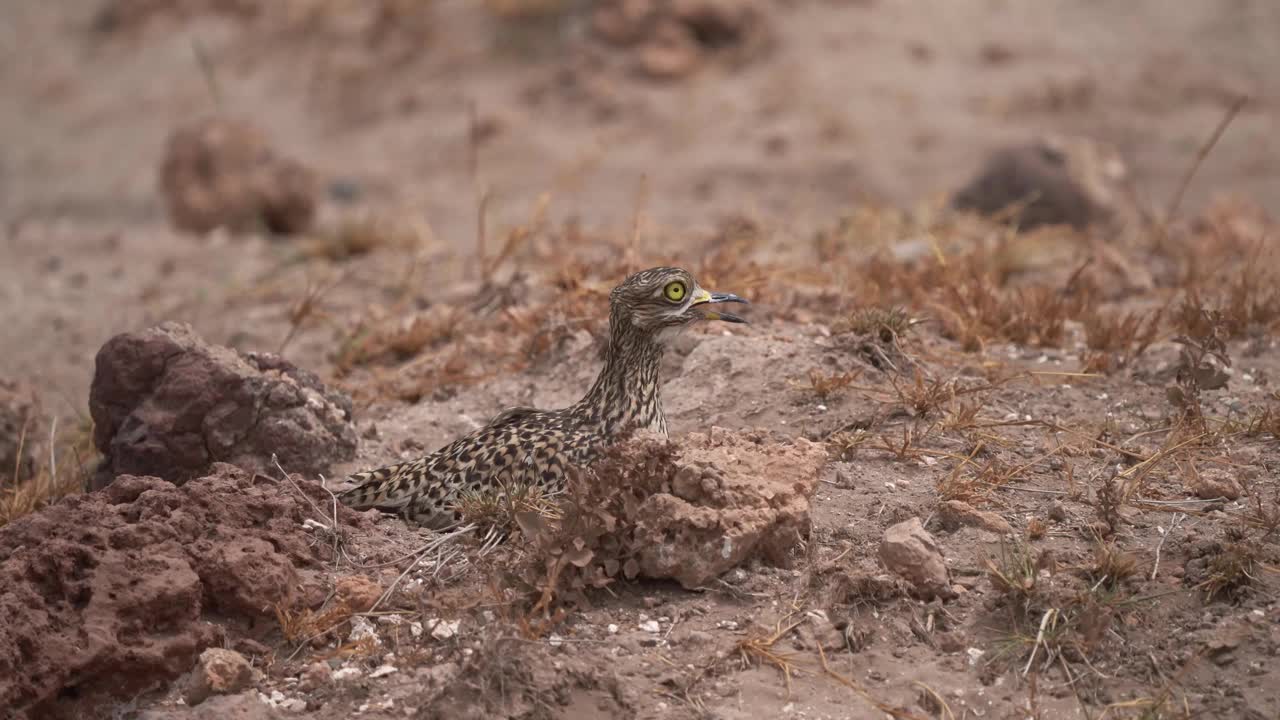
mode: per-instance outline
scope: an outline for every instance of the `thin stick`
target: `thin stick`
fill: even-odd
[[[21,461],[24,455],[25,445],[25,441],[31,418],[30,412],[24,419],[23,427],[19,435],[19,439],[14,464],[13,481],[15,489],[21,481],[20,475]]]
[[[1192,179],[1209,153],[1217,143],[1230,124],[1247,103],[1250,98],[1246,95],[1242,95],[1234,101],[1208,140],[1200,148],[1195,159],[1184,175],[1177,190],[1172,198],[1163,223],[1165,228],[1171,223],[1183,199],[1185,193]]]
[[[52,417],[49,441],[50,475],[51,479],[51,488],[58,488],[57,477],[57,466],[55,448],[55,439],[58,419],[56,415]]]
[[[217,109],[221,110],[223,105],[223,97],[212,62],[205,50],[202,43],[197,39],[193,39],[191,45],[198,65],[206,85]]]
[[[486,284],[489,280],[489,276],[486,258],[487,226],[486,217],[491,194],[487,188],[482,189],[476,188],[479,198],[477,204],[477,255],[479,266],[480,280]]]
[[[1152,582],[1156,579],[1160,562],[1162,548],[1167,538],[1177,527],[1186,516],[1186,513],[1178,513],[1174,515],[1169,528],[1161,533],[1161,538],[1155,551],[1155,556],[1151,578]]]
[[[923,682],[913,680],[913,684],[920,688],[930,695],[942,710],[943,716],[949,720],[955,720],[955,716],[944,698],[932,688]]]
[[[1046,628],[1051,618],[1056,615],[1057,610],[1053,608],[1046,610],[1039,624],[1039,628],[1031,654],[1022,673],[1025,678],[1029,672],[1036,655],[1039,647],[1043,641]]]

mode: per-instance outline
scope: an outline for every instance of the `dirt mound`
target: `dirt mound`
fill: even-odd
[[[166,323],[143,331],[118,335],[99,349],[89,406],[95,425],[95,443],[105,457],[94,484],[100,488],[118,474],[152,475],[179,483],[206,472],[212,462],[228,462],[252,470],[267,471],[274,453],[287,470],[313,474],[324,472],[331,463],[354,458],[357,439],[351,420],[351,401],[346,396],[326,388],[317,377],[272,354],[246,354],[204,342],[187,324]]]
[[[72,497],[0,529],[0,613],[7,620],[0,632],[0,705],[41,717],[74,717],[105,696],[126,698],[187,672],[203,649],[221,641],[232,627],[239,634],[261,632],[275,608],[317,604],[319,586],[314,574],[332,546],[314,540],[302,523],[315,512],[294,487],[220,463],[211,474],[178,487],[155,477],[122,476],[101,492]],[[298,485],[318,500],[325,492],[303,479]],[[352,517],[339,507],[340,519]]]
[[[315,217],[317,200],[320,191],[318,178],[310,169],[273,151],[265,135],[253,125],[236,119],[212,118],[177,129],[169,138],[160,171],[160,189],[165,198],[172,223],[180,229],[203,234],[219,227],[235,232],[249,232],[261,229],[284,234],[303,232],[310,227]]]

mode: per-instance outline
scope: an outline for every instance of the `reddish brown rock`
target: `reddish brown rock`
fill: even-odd
[[[1032,143],[999,149],[992,154],[977,175],[953,196],[952,203],[955,208],[1000,217],[1026,230],[1046,225],[1066,225],[1079,229],[1111,217],[1120,210],[1117,189],[1127,173],[1124,163],[1106,149],[1084,138],[1045,137]]]
[[[245,657],[234,651],[221,648],[208,648],[201,653],[195,667],[189,675],[183,697],[186,703],[193,706],[202,702],[212,695],[222,695],[238,693],[250,687],[256,676],[253,668]]]
[[[350,611],[358,613],[369,611],[381,596],[384,591],[382,586],[375,581],[365,576],[347,576],[338,580],[335,589],[336,596]]]
[[[775,564],[786,564],[788,554],[801,538],[807,537],[810,525],[810,500],[828,456],[822,446],[799,438],[785,443],[766,442],[758,432],[734,432],[714,428],[708,434],[692,433],[680,441],[677,469],[667,491],[655,493],[644,500],[636,514],[637,527],[635,537],[640,573],[651,578],[672,578],[688,588],[699,587],[753,556]],[[637,441],[639,453],[653,455],[644,445],[662,442],[657,439],[641,438]]]
[[[326,471],[331,463],[353,458],[357,442],[349,398],[324,386],[317,377],[272,354],[246,354],[204,342],[187,324],[167,323],[147,330],[115,336],[99,350],[90,395],[90,411],[95,423],[94,440],[104,457],[94,484],[100,488],[118,474],[151,475],[179,483],[206,472],[213,462],[227,462],[262,473],[279,474],[270,461],[274,453],[287,470],[312,475]]]
[[[69,497],[0,529],[0,667],[0,706],[31,717],[73,718],[110,696],[126,698],[190,671],[202,650],[220,643],[227,627],[266,629],[274,626],[274,607],[297,607],[333,546],[315,542],[302,523],[315,512],[294,487],[220,463],[210,475],[177,486],[155,477],[122,476],[103,491]],[[298,476],[295,482],[317,502],[328,497],[319,485]],[[339,507],[339,521],[353,521],[354,514]]]
[[[214,117],[176,130],[169,138],[160,172],[160,187],[167,204],[171,220],[180,229],[203,234],[220,226],[234,232],[247,232],[261,229],[286,234],[305,231],[313,222],[320,183],[315,174],[295,161],[278,156],[258,129],[245,121]]]
[[[932,535],[925,531],[919,518],[914,517],[890,527],[885,531],[879,550],[880,558],[887,568],[907,580],[914,588],[917,594],[925,598],[953,596],[948,572],[940,548]]]
[[[951,530],[964,526],[978,527],[991,532],[1002,534],[1012,533],[1013,529],[1009,522],[995,512],[980,510],[962,501],[956,500],[949,500],[940,504],[938,508],[938,516],[944,528]]]
[[[1220,468],[1208,468],[1188,473],[1184,482],[1187,491],[1202,499],[1216,499],[1223,498],[1229,500],[1234,500],[1239,498],[1243,492],[1241,485],[1231,472]]]

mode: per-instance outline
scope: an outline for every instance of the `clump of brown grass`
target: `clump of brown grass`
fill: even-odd
[[[1090,302],[1088,296],[1068,293],[1045,286],[1033,286],[1004,290],[997,287],[986,273],[977,270],[946,277],[934,305],[942,319],[943,334],[960,342],[966,350],[977,351],[992,339],[1039,347],[1060,347],[1065,339],[1066,321],[1081,315]]]
[[[1257,581],[1261,566],[1261,549],[1257,542],[1238,532],[1229,532],[1227,540],[1212,554],[1208,564],[1208,577],[1197,586],[1203,591],[1205,602],[1212,602],[1218,599],[1235,599],[1245,592]]]
[[[1180,305],[1175,323],[1185,333],[1173,339],[1182,346],[1176,378],[1176,385],[1167,388],[1166,393],[1169,400],[1179,411],[1178,425],[1197,433],[1204,433],[1208,430],[1202,404],[1202,394],[1206,391],[1218,390],[1226,386],[1229,380],[1226,370],[1232,366],[1225,342],[1225,316],[1219,311],[1205,308],[1197,295],[1193,293]]]
[[[875,437],[864,429],[839,430],[827,437],[827,444],[833,456],[842,461],[848,461],[853,459],[855,451]]]
[[[463,521],[468,524],[475,524],[483,529],[495,528],[504,534],[514,533],[520,526],[518,518],[526,514],[534,514],[550,522],[560,518],[559,508],[554,497],[540,485],[516,482],[495,490],[479,491],[467,491],[461,494],[456,504],[463,517]]]
[[[36,439],[28,436],[25,427],[19,438],[19,446],[12,478],[7,483],[0,477],[0,527],[42,508],[64,497],[84,491],[89,485],[89,479],[98,456],[93,440],[93,422],[86,416],[72,429],[59,433],[56,420],[50,423],[50,435],[45,446],[48,450],[48,458],[37,457],[33,471],[27,475],[21,461],[28,448],[36,444]]]
[[[861,370],[842,373],[825,373],[815,368],[810,370],[807,378],[808,384],[801,388],[821,401],[825,401],[835,395],[842,393],[860,377]]]
[[[1040,601],[1040,589],[1038,585],[1040,567],[1030,547],[1016,539],[1011,546],[1002,540],[998,558],[990,558],[986,559],[987,577],[992,586],[1004,599],[1019,617],[1024,617],[1034,609]]]
[[[870,307],[859,309],[832,325],[832,332],[837,334],[852,333],[857,335],[874,337],[887,344],[895,342],[906,335],[923,320],[911,316],[903,307]]]
[[[1157,339],[1163,314],[1159,309],[1148,313],[1130,312],[1119,314],[1108,314],[1092,309],[1084,315],[1083,320],[1087,346],[1090,351],[1083,359],[1083,372],[1089,373],[1100,372],[1109,373],[1130,367],[1150,346]]]
[[[1085,570],[1090,583],[1113,590],[1132,577],[1136,575],[1138,568],[1138,559],[1132,554],[1121,550],[1114,542],[1097,539],[1094,544],[1093,565]]]
[[[736,644],[735,650],[744,668],[762,664],[773,665],[782,673],[788,697],[790,697],[792,676],[797,672],[795,655],[775,649],[775,644],[804,622],[804,618],[793,620],[789,617],[779,619],[772,631],[750,633]]]
[[[339,372],[348,372],[354,367],[387,360],[402,361],[412,358],[426,349],[440,346],[456,338],[465,326],[466,313],[446,305],[437,305],[407,318],[390,317],[370,327],[359,328],[341,345],[336,362]]]
[[[339,600],[318,612],[309,608],[295,609],[279,604],[274,605],[273,609],[284,640],[290,644],[304,643],[323,636],[349,622],[354,613],[345,601]]]
[[[957,397],[957,381],[953,378],[948,379],[932,378],[926,380],[921,374],[916,374],[911,383],[901,383],[894,377],[890,377],[890,382],[903,407],[915,418],[924,418],[937,414],[940,409]]]
[[[1280,406],[1268,405],[1251,413],[1244,430],[1246,437],[1259,437],[1265,435],[1271,435],[1273,439],[1280,439]]]
[[[524,590],[533,600],[527,616],[548,615],[561,604],[589,605],[588,593],[622,579],[634,579],[640,572],[636,555],[641,545],[636,536],[639,508],[644,499],[672,481],[677,470],[674,446],[662,440],[620,444],[586,470],[571,469],[558,518],[550,519],[537,512],[515,513],[517,524],[529,550],[522,564],[509,574],[508,583]]]

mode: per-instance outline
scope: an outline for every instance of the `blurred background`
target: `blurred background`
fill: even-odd
[[[51,217],[122,223],[163,219],[156,174],[172,130],[217,112],[243,118],[265,134],[273,148],[320,173],[332,196],[418,207],[439,236],[470,241],[476,216],[474,180],[490,187],[493,217],[524,217],[541,193],[552,194],[551,216],[626,225],[643,181],[649,216],[664,224],[707,223],[719,212],[754,211],[804,225],[865,201],[906,206],[960,187],[993,149],[1053,132],[1087,137],[1124,157],[1140,197],[1164,203],[1205,138],[1237,95],[1253,100],[1207,160],[1187,201],[1192,210],[1214,193],[1244,191],[1270,206],[1280,199],[1277,104],[1280,93],[1280,6],[1264,0],[1169,4],[1158,0],[962,0],[269,0],[79,0],[59,3],[7,0],[0,35],[0,134],[0,209],[10,221]]]
[[[113,332],[168,318],[188,320],[212,340],[246,348],[289,349],[304,361],[329,362],[352,328],[308,333],[313,324],[351,325],[320,300],[375,316],[467,298],[534,265],[503,261],[525,252],[555,262],[565,247],[597,246],[657,258],[703,253],[694,239],[731,221],[756,230],[758,256],[791,252],[816,268],[823,254],[810,251],[813,232],[860,208],[929,209],[953,202],[990,213],[1024,197],[1026,175],[1072,185],[1043,221],[1082,226],[1091,209],[1125,202],[1130,211],[1162,218],[1212,131],[1243,95],[1250,98],[1196,172],[1181,203],[1183,215],[1196,213],[1215,196],[1244,196],[1268,208],[1279,200],[1280,5],[1264,0],[1174,4],[1160,0],[513,0],[6,0],[0,34],[0,210],[5,222],[2,326],[6,371],[56,388],[79,408],[96,347]],[[409,247],[409,253],[369,253],[376,246]],[[497,305],[520,295],[507,286]]]

